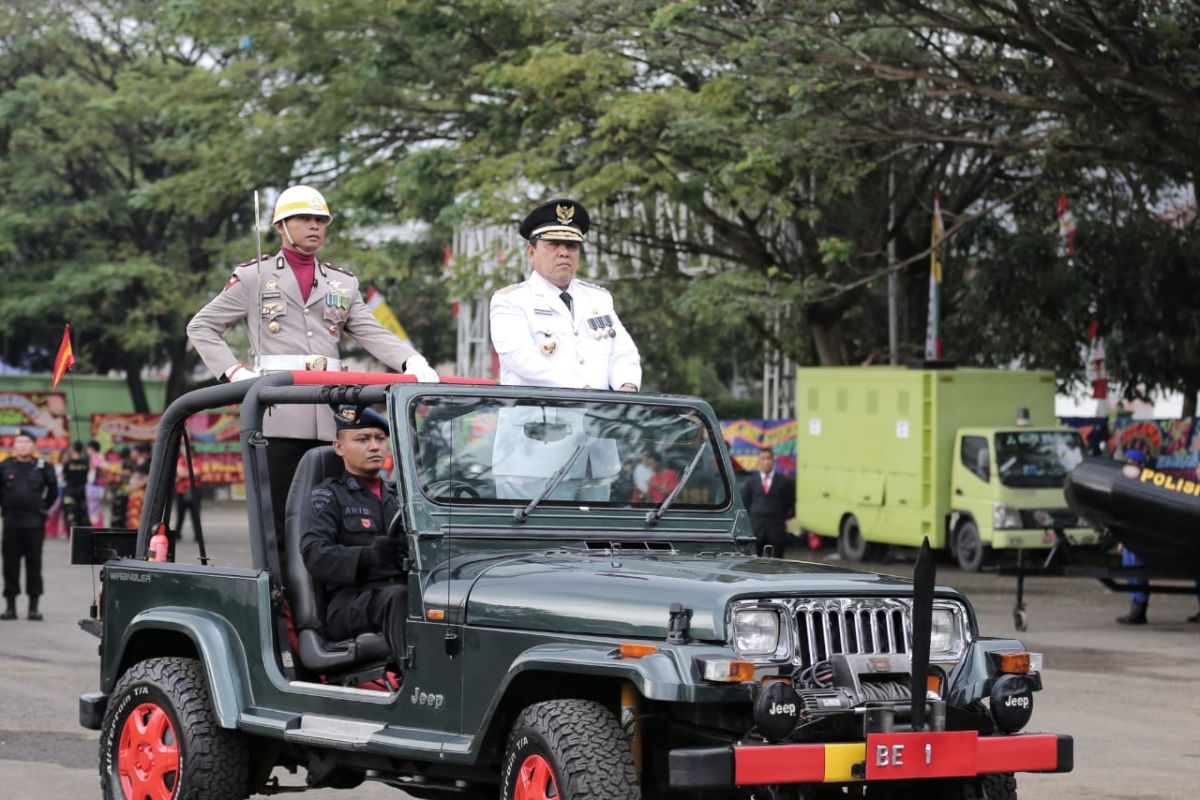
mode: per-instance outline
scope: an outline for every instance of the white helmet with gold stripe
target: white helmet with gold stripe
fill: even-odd
[[[332,222],[332,217],[327,203],[320,192],[308,186],[302,185],[297,185],[285,189],[279,196],[275,205],[272,225],[289,217],[301,215],[325,216]]]

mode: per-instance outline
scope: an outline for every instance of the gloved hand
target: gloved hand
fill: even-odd
[[[414,375],[419,382],[435,383],[441,381],[435,370],[431,367],[423,356],[418,354],[410,357],[405,363],[404,374]]]
[[[399,566],[404,554],[401,539],[397,537],[386,535],[378,535],[371,544],[365,547],[360,558],[366,566],[373,566],[388,567]]]
[[[230,369],[226,374],[227,379],[231,382],[250,380],[260,377],[261,373],[254,369],[239,364]]]

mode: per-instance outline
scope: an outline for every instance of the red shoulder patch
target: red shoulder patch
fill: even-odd
[[[240,278],[235,272],[231,277],[225,286],[223,291],[228,291],[237,284],[240,283]]]

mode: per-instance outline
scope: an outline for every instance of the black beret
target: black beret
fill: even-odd
[[[389,428],[386,418],[381,414],[368,407],[349,405],[344,405],[336,407],[334,416],[337,430],[380,429],[387,432]]]
[[[568,199],[555,199],[541,205],[534,209],[520,225],[519,232],[522,237],[531,242],[541,239],[553,241],[583,241],[589,229],[589,216],[585,208],[576,201]]]
[[[24,427],[19,428],[14,437],[26,437],[35,441],[36,441],[38,437],[36,431],[30,428]]]

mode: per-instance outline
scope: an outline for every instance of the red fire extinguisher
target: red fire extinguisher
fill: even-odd
[[[157,562],[166,562],[168,558],[169,544],[167,534],[167,527],[165,523],[160,523],[151,538],[149,545],[149,560]]]

